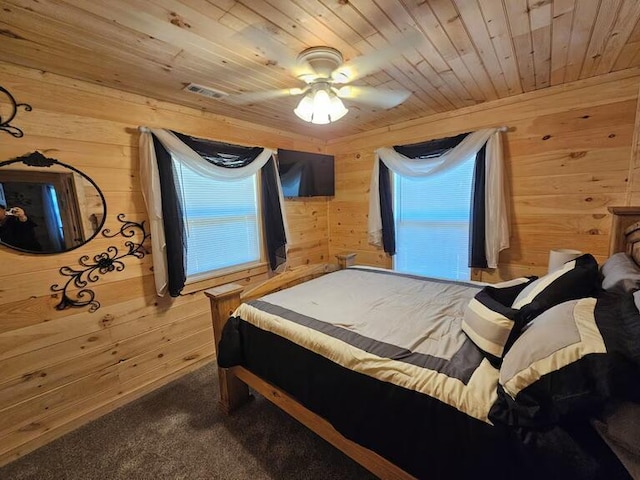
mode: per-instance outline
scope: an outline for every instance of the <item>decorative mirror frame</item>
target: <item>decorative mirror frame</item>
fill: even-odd
[[[20,138],[24,136],[24,132],[19,128],[9,124],[15,117],[17,113],[19,107],[23,107],[27,111],[32,111],[31,105],[24,103],[18,103],[10,92],[4,87],[0,86],[0,92],[4,93],[9,99],[11,104],[12,111],[9,116],[6,120],[2,120],[2,118],[0,115],[0,131],[4,131],[16,138]]]
[[[44,167],[48,168],[54,165],[58,165],[68,169],[80,175],[91,183],[98,193],[104,207],[104,213],[101,221],[93,234],[82,243],[58,252],[42,252],[27,250],[0,242],[0,246],[13,250],[36,255],[51,255],[69,252],[85,245],[96,237],[104,226],[107,215],[107,204],[104,195],[94,180],[83,172],[72,166],[56,159],[47,157],[38,151],[36,151],[8,160],[0,162],[0,169],[4,166],[16,163],[22,163],[27,166],[32,167]]]

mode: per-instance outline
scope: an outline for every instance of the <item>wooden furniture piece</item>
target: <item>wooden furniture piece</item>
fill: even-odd
[[[382,479],[395,480],[405,480],[415,478],[374,452],[344,437],[328,422],[303,406],[285,392],[258,377],[243,367],[238,366],[228,369],[218,368],[220,387],[220,405],[225,413],[230,413],[250,400],[249,386],[354,460]],[[228,319],[240,303],[278,291],[354,264],[356,253],[336,255],[340,264],[323,264],[298,267],[276,276],[255,287],[243,292],[243,287],[236,284],[225,285],[204,291],[210,300],[215,344],[219,344],[222,331]]]
[[[220,385],[220,405],[226,413],[231,412],[250,399],[249,386],[254,389],[347,455],[382,479],[388,480],[412,479],[414,477],[376,453],[353,442],[336,431],[331,424],[306,408],[280,389],[263,380],[243,367],[238,366],[228,369],[219,369]],[[217,346],[226,321],[241,303],[295,285],[338,269],[338,265],[323,264],[300,267],[283,273],[245,292],[241,286],[232,284],[204,291],[210,299],[215,341]],[[611,254],[622,251],[632,253],[640,265],[640,207],[610,207],[613,225],[611,235]],[[354,263],[355,254],[344,254],[338,256],[340,268],[344,268]]]
[[[616,206],[607,208],[612,215],[612,222],[609,255],[619,252],[628,250],[630,244],[634,243],[631,239],[627,240],[627,230],[634,224],[640,221],[640,207],[623,206],[619,207]]]
[[[609,207],[609,211],[613,214],[610,244],[610,255],[623,251],[632,256],[637,263],[640,264],[640,207]]]
[[[355,258],[357,254],[355,253],[348,253],[344,254],[339,254],[335,256],[338,260],[340,269],[342,269],[346,268],[355,264]]]

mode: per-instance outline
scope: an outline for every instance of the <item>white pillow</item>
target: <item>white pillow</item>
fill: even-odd
[[[627,293],[640,289],[640,268],[630,256],[623,252],[612,255],[604,264],[601,269],[601,274],[603,275],[602,288],[608,291],[618,291]]]

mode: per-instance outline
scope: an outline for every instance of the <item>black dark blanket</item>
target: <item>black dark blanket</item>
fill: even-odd
[[[238,318],[231,318],[224,330],[219,349],[219,365],[224,368],[242,365],[263,379],[287,392],[307,408],[327,420],[344,436],[376,452],[420,479],[465,479],[469,478],[518,479],[558,478],[569,479],[604,479],[627,478],[625,471],[608,448],[586,424],[568,430],[558,428],[548,431],[518,430],[502,425],[493,426],[471,417],[431,397],[351,371],[272,333],[264,331]]]

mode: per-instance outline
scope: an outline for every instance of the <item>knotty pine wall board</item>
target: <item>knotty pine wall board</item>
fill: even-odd
[[[289,265],[330,261],[335,254],[355,250],[359,264],[391,266],[387,255],[367,244],[368,189],[375,147],[420,141],[489,126],[506,125],[511,128],[504,138],[513,248],[503,253],[499,270],[481,272],[480,278],[491,281],[522,274],[545,272],[549,247],[574,247],[593,252],[600,260],[606,256],[611,223],[606,207],[640,201],[637,100],[639,83],[638,69],[629,70],[409,121],[351,136],[325,141],[294,134],[39,71],[0,63],[0,80],[19,100],[33,105],[33,112],[20,112],[14,123],[26,131],[22,140],[0,134],[0,153],[8,159],[36,149],[85,171],[102,189],[108,204],[106,228],[117,228],[114,214],[123,213],[135,221],[147,218],[138,179],[138,124],[168,128],[229,142],[336,154],[336,197],[288,200],[284,203],[291,233]],[[38,257],[0,249],[2,288],[0,292],[0,412],[4,419],[0,426],[0,463],[6,462],[213,359],[208,303],[197,290],[175,299],[158,299],[155,294],[150,255],[144,260],[128,259],[124,272],[109,274],[93,287],[102,306],[95,314],[83,309],[55,310],[58,299],[49,293],[49,285],[63,280],[56,270],[62,265],[75,265],[80,255],[95,255],[117,241],[98,237],[83,247],[65,254]],[[217,279],[215,285],[233,281],[246,285],[267,277],[265,267],[258,267]]]
[[[0,247],[0,283],[0,464],[5,463],[96,417],[215,358],[208,299],[198,289],[234,281],[246,285],[266,278],[267,266],[256,267],[188,287],[190,292],[173,300],[155,296],[151,254],[142,259],[126,258],[123,272],[109,272],[91,287],[102,307],[93,314],[85,308],[56,311],[57,296],[50,293],[50,285],[67,280],[58,271],[63,265],[76,266],[80,255],[94,256],[113,244],[123,249],[124,239],[99,237],[71,252],[54,255],[29,255]],[[189,108],[0,62],[0,83],[20,101],[33,105],[31,113],[20,109],[13,123],[26,133],[22,139],[0,134],[0,158],[9,159],[36,150],[80,169],[95,181],[104,194],[107,205],[106,229],[119,230],[116,214],[124,213],[129,220],[140,221],[147,219],[139,183],[138,125],[156,126],[227,142],[324,153],[326,142]],[[290,266],[328,260],[328,198],[284,202],[291,235]]]
[[[388,267],[393,264],[389,256],[367,243],[367,227],[369,184],[376,148],[418,142],[487,127],[508,126],[510,131],[503,134],[506,186],[511,225],[511,248],[501,252],[499,269],[474,272],[474,279],[496,281],[520,275],[546,273],[549,250],[553,248],[574,248],[593,253],[600,262],[607,258],[611,220],[607,206],[629,204],[640,197],[630,193],[640,191],[639,168],[630,169],[632,146],[638,144],[637,108],[640,79],[637,71],[610,75],[541,90],[396,125],[387,128],[328,141],[328,151],[336,155],[336,196],[329,204],[329,235],[330,255],[351,251],[358,252],[357,263]]]

